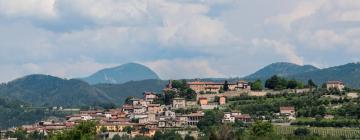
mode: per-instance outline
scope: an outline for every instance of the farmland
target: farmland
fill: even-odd
[[[313,135],[325,136],[336,137],[340,137],[350,139],[360,139],[360,129],[356,128],[341,128],[323,127],[307,127]],[[290,135],[294,134],[295,129],[299,128],[300,127],[292,126],[274,126],[275,133],[281,135]]]

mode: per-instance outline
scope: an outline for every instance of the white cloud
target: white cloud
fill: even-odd
[[[161,78],[168,79],[172,79],[193,78],[202,78],[217,77],[221,77],[225,76],[221,73],[212,68],[210,63],[206,60],[202,60],[192,59],[193,60],[185,59],[176,59],[174,60],[160,60],[148,62],[144,62],[144,64],[148,66],[156,72]]]
[[[276,23],[281,25],[285,28],[289,30],[292,28],[290,27],[292,23],[303,18],[310,16],[316,13],[319,8],[321,8],[326,1],[327,0],[302,0],[304,1],[300,1],[294,9],[288,13],[281,14],[267,19],[266,20],[267,23]]]
[[[55,76],[63,78],[79,78],[88,76],[101,69],[114,66],[117,64],[107,64],[96,62],[90,58],[82,57],[78,60],[68,61],[49,62],[39,63],[35,63],[11,64],[1,64],[0,69],[0,81],[9,81],[19,77],[31,74],[46,74]]]
[[[37,18],[42,19],[47,19],[56,17],[56,12],[54,6],[55,0],[0,0],[0,14],[11,17],[26,17],[28,16]]]
[[[56,7],[61,11],[63,16],[79,16],[93,21],[98,24],[112,24],[121,23],[134,24],[142,22],[146,23],[149,17],[148,4],[148,0],[134,0],[128,1],[120,0],[122,1],[116,0],[104,0],[100,1],[96,0],[56,0]]]
[[[11,79],[24,74],[37,73],[43,73],[52,74],[63,77],[80,77],[96,71],[96,69],[115,64],[120,64],[133,61],[144,62],[158,71],[162,78],[183,78],[206,77],[233,76],[248,74],[262,66],[275,61],[288,61],[300,64],[307,63],[323,65],[334,65],[359,58],[356,53],[360,52],[359,17],[360,2],[356,0],[307,0],[291,1],[273,0],[269,1],[255,0],[226,0],[222,1],[208,0],[99,0],[0,0],[0,66],[2,70],[0,74],[0,79]],[[332,58],[335,54],[342,59]],[[90,60],[83,60],[84,56]]]
[[[299,37],[299,40],[306,43],[308,47],[310,47],[314,49],[324,50],[328,49],[332,49],[338,46],[344,46],[348,41],[346,37],[339,34],[331,30],[319,30],[317,31],[311,32],[309,31],[305,31],[299,34],[298,39]]]
[[[303,59],[303,58],[297,55],[295,48],[296,47],[290,44],[274,40],[268,39],[264,38],[266,39],[253,39],[253,44],[256,46],[264,47],[268,49],[272,49],[277,53],[282,55],[286,57],[288,60],[289,61],[296,64],[302,65],[304,64]]]

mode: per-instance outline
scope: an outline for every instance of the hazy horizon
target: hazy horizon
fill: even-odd
[[[288,62],[301,65],[308,64],[323,68],[360,61],[360,12],[360,1],[354,0],[304,0],[292,1],[270,0],[226,0],[222,1],[208,0],[130,0],[105,0],[101,1],[91,0],[0,0],[0,82],[6,82],[30,74],[47,74],[64,78],[74,78],[87,76],[101,69],[116,66],[130,62],[134,62],[146,65],[153,70],[163,79],[223,77],[241,77],[252,73],[269,64],[277,62]]]

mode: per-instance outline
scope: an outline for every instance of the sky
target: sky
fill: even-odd
[[[48,74],[64,78],[85,77],[103,68],[115,66],[130,62],[135,62],[143,64],[151,68],[163,79],[218,77],[241,77],[252,73],[266,65],[276,62],[289,62],[301,65],[309,64],[322,68],[360,61],[360,0],[193,0],[0,0],[0,82],[6,82],[28,74]]]

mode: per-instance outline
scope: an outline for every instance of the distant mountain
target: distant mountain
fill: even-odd
[[[47,75],[29,75],[0,86],[0,96],[13,98],[29,103],[33,104],[35,106],[86,106],[95,104],[108,103],[112,99],[105,93],[92,86],[87,83],[80,80],[73,79],[69,80],[59,78]]]
[[[277,62],[279,63],[274,63],[264,67],[265,68],[263,68],[248,76],[244,77],[244,79],[251,80],[262,79],[266,79],[274,75],[283,76],[287,76],[302,73],[314,71],[319,70],[319,69],[311,65],[303,65],[303,66],[291,63],[283,62]]]
[[[301,73],[296,74],[288,76],[290,78],[294,78],[299,80],[306,81],[309,79],[311,79],[317,83],[317,84],[321,84],[329,80],[340,80],[344,82],[348,86],[356,88],[360,88],[360,63],[351,63],[343,65],[342,65],[323,69]]]
[[[120,84],[131,81],[139,81],[149,79],[159,79],[158,75],[149,68],[143,65],[135,63],[128,63],[117,67],[104,69],[99,71],[92,75],[88,77],[81,79],[91,84],[107,83],[112,84]]]
[[[34,106],[43,106],[47,107],[58,106],[70,107],[93,106],[97,106],[113,104],[119,105],[123,103],[127,96],[142,97],[142,93],[145,91],[151,91],[160,92],[166,84],[166,81],[158,80],[152,80],[132,81],[121,84],[106,84],[90,85],[82,80],[72,79],[69,80],[47,75],[30,75],[15,80],[5,84],[0,84],[0,97],[10,98],[25,102]]]

